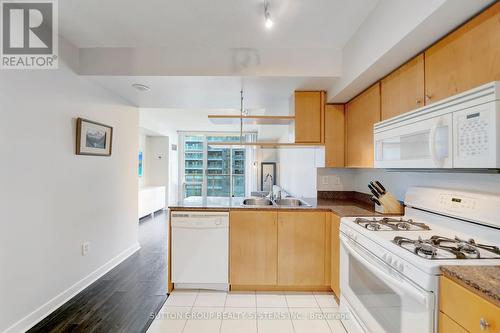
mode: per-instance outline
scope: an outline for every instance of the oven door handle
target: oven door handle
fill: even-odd
[[[410,295],[420,303],[425,305],[427,309],[431,306],[432,302],[431,301],[432,295],[426,292],[421,292],[409,282],[407,283],[402,282],[377,267],[377,264],[370,261],[365,257],[371,258],[375,258],[371,254],[363,250],[361,251],[365,253],[361,253],[350,245],[348,243],[345,236],[341,236],[341,240],[344,247],[350,252],[355,255],[356,255],[356,259],[360,261],[364,264],[366,268],[376,275],[383,278],[383,280],[387,281]],[[380,260],[377,257],[376,260]]]

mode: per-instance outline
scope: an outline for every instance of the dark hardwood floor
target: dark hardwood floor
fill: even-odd
[[[141,249],[59,308],[27,332],[145,332],[151,323],[155,315],[161,308],[167,297],[167,213],[157,213],[154,218],[144,218],[139,225],[139,241],[141,245]]]

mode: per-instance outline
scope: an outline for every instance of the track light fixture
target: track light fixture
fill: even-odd
[[[269,10],[270,5],[268,0],[265,0],[264,3],[264,10],[265,22],[265,26],[267,29],[271,29],[272,28],[274,23],[271,17]]]

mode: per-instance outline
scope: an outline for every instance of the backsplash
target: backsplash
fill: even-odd
[[[372,180],[378,180],[392,193],[400,200],[404,200],[404,196],[407,189],[412,186],[438,187],[470,191],[500,194],[500,174],[467,173],[423,172],[397,172],[380,169],[349,169],[317,168],[317,187],[318,191],[356,191],[366,193],[370,193],[366,185]]]
[[[371,196],[372,195],[354,191],[317,191],[317,199],[342,200],[354,200],[367,205],[373,206],[373,202],[370,200]]]

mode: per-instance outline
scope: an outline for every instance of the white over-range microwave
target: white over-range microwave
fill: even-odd
[[[374,125],[374,167],[379,168],[410,169],[500,169],[500,81],[495,81],[418,109],[384,121]]]

